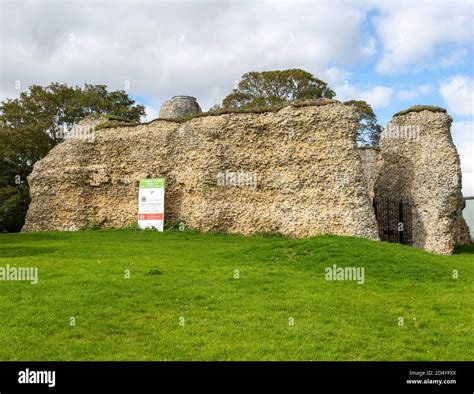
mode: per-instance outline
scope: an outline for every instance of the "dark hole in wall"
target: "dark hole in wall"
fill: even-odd
[[[412,207],[408,201],[401,199],[394,199],[386,197],[375,197],[373,200],[373,205],[378,227],[379,236],[382,241],[398,243],[409,245],[413,245],[412,230]]]

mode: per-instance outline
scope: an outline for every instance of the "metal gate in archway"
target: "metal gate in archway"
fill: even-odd
[[[390,242],[412,245],[412,212],[411,205],[405,201],[396,199],[377,197],[373,199],[373,205],[376,218],[378,225],[378,229],[380,240]]]

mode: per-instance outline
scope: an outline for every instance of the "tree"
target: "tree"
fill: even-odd
[[[85,84],[84,88],[78,87],[71,87],[64,84],[53,83],[46,87],[34,85],[30,87],[28,92],[22,92],[18,98],[5,100],[0,105],[0,231],[19,231],[23,224],[29,202],[29,192],[27,182],[27,177],[30,173],[35,162],[44,157],[54,145],[62,141],[63,132],[70,129],[80,120],[89,115],[112,115],[136,121],[144,114],[144,106],[134,104],[134,100],[130,99],[125,91],[118,91],[108,92],[106,86]]]
[[[11,130],[26,127],[30,130],[35,129],[42,134],[50,135],[54,144],[61,141],[61,135],[60,131],[71,128],[78,121],[88,115],[110,114],[135,121],[139,121],[144,112],[144,107],[140,105],[135,105],[134,100],[130,99],[125,91],[108,92],[106,85],[95,85],[85,84],[85,88],[77,87],[71,87],[64,84],[53,83],[46,87],[34,85],[29,88],[29,92],[22,92],[19,98],[2,102],[0,106],[1,113],[0,118],[0,125]]]
[[[377,122],[377,118],[371,107],[367,102],[360,100],[352,100],[344,102],[345,105],[354,106],[359,114],[359,130],[356,139],[357,144],[360,146],[366,146],[375,147],[379,146],[380,136],[383,129]]]
[[[236,88],[227,96],[223,100],[221,108],[227,109],[238,108],[248,109],[266,107],[297,99],[333,98],[335,94],[326,83],[313,76],[311,73],[298,69],[290,69],[286,70],[281,70],[258,72],[252,71],[243,75]]]
[[[288,101],[300,99],[333,98],[335,94],[324,81],[320,80],[307,71],[295,69],[283,70],[257,72],[249,72],[243,75],[236,88],[224,98],[222,104],[213,106],[210,111],[216,111],[224,109],[255,109],[280,104]],[[353,100],[343,103],[355,107],[359,114],[359,129],[356,139],[357,145],[370,146],[378,146],[382,127],[377,124],[377,118],[370,105],[364,101],[358,100]]]

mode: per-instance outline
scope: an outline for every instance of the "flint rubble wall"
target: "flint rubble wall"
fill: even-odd
[[[287,106],[276,112],[256,113],[238,113],[196,117],[183,123],[161,120],[142,125],[97,130],[95,141],[73,139],[56,146],[45,158],[36,164],[29,178],[32,199],[23,231],[58,230],[78,230],[94,225],[113,228],[129,226],[136,222],[138,182],[141,178],[164,177],[166,181],[165,207],[166,219],[183,221],[187,227],[207,231],[223,231],[246,234],[268,232],[277,232],[298,237],[330,233],[378,239],[376,223],[360,160],[354,141],[358,126],[357,115],[354,109],[329,99],[317,105]]]
[[[133,225],[137,220],[138,181],[143,178],[165,177],[165,221],[182,221],[189,228],[205,231],[221,231],[245,234],[276,232],[297,237],[332,234],[378,239],[378,227],[372,204],[373,197],[401,198],[412,206],[413,245],[436,253],[453,253],[454,245],[469,242],[469,231],[462,215],[464,203],[461,192],[461,174],[459,157],[450,135],[451,118],[446,113],[429,111],[409,112],[394,116],[387,131],[406,129],[417,135],[385,132],[379,149],[357,149],[354,140],[359,126],[356,110],[333,100],[322,99],[299,105],[287,105],[279,110],[257,113],[234,113],[200,116],[184,121],[158,119],[146,124],[97,129],[94,139],[70,139],[58,145],[42,160],[36,163],[29,179],[31,202],[23,231],[77,230],[95,226],[117,228]],[[97,125],[98,121],[84,123]]]

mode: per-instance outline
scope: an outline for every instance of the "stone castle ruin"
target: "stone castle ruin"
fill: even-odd
[[[450,135],[451,118],[443,109],[427,107],[416,107],[396,114],[384,132],[379,149],[356,147],[355,138],[358,128],[357,110],[334,100],[323,99],[289,103],[279,109],[250,112],[213,113],[203,114],[195,99],[182,95],[164,104],[158,119],[144,124],[136,124],[102,118],[87,118],[77,128],[93,127],[93,138],[71,138],[55,147],[44,159],[36,163],[29,179],[31,198],[24,231],[77,230],[95,226],[117,228],[133,225],[137,220],[138,180],[145,178],[165,177],[165,221],[183,222],[190,229],[248,234],[275,232],[297,237],[333,234],[404,243],[436,253],[448,254],[453,252],[455,245],[469,242],[469,233],[462,215],[461,173],[459,157]]]

